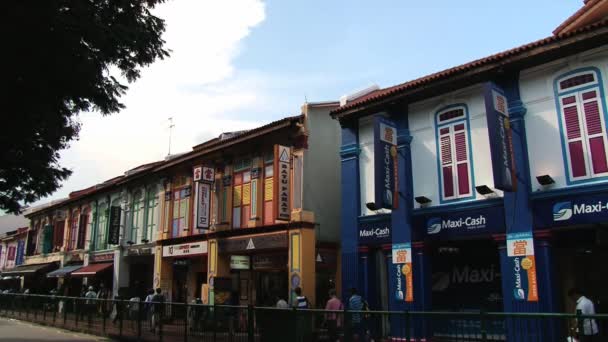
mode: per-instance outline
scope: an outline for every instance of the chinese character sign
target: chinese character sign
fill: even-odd
[[[392,255],[393,271],[395,272],[396,280],[396,287],[395,300],[409,302],[413,302],[413,282],[412,261],[411,252],[412,254],[411,243],[405,243],[401,244],[393,244],[392,249]]]
[[[536,268],[534,253],[534,246],[532,232],[522,232],[518,233],[511,233],[507,234],[507,255],[512,266],[514,276],[513,281],[513,294],[515,300],[534,302],[538,301],[538,296]]]

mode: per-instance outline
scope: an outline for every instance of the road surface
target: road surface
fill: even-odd
[[[26,342],[49,341],[70,341],[74,342],[109,341],[106,339],[57,329],[53,327],[36,325],[27,322],[4,318],[0,318],[0,342]]]

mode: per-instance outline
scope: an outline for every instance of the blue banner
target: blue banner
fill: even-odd
[[[505,233],[505,225],[504,210],[502,206],[494,206],[484,208],[465,210],[454,212],[421,215],[413,217],[415,239],[422,239],[425,235],[429,238],[444,239],[462,238],[474,235],[483,235],[501,233]],[[420,231],[423,231],[422,236],[418,235]]]
[[[592,195],[587,195],[571,196],[567,198],[563,198],[541,199],[533,201],[534,226],[540,228],[545,228],[559,226],[563,226],[598,223],[608,221],[608,194],[594,194]]]
[[[359,244],[364,245],[373,245],[390,244],[392,240],[391,239],[391,220],[390,216],[389,216],[382,220],[365,222],[359,222],[358,233],[359,233],[358,237]]]
[[[489,137],[494,183],[494,187],[504,191],[516,191],[515,169],[512,144],[510,125],[508,114],[507,99],[503,90],[493,83],[489,82],[484,85],[484,94],[487,122],[487,128]]]
[[[374,117],[374,169],[375,175],[374,179],[375,191],[375,203],[377,208],[383,208],[392,209],[398,207],[397,185],[398,181],[397,140],[397,131],[395,123],[381,116]]]

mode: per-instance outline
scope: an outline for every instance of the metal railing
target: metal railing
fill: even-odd
[[[224,342],[305,341],[459,341],[574,341],[584,332],[590,332],[597,324],[599,332],[598,341],[608,341],[608,315],[587,316],[579,314],[478,312],[366,311],[340,311],[283,309],[247,306],[229,306],[174,303],[146,303],[137,301],[92,299],[72,297],[14,294],[0,294],[0,316],[14,318],[76,331],[128,341],[220,341]]]

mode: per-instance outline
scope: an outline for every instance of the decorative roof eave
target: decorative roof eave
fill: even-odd
[[[200,149],[195,150],[177,158],[171,160],[155,168],[155,172],[167,169],[177,165],[225,148],[251,140],[256,138],[291,126],[295,123],[300,122],[304,119],[304,115],[299,115],[297,116],[287,117],[263,126],[250,130],[245,133],[236,136],[229,139],[218,141],[215,143]]]
[[[562,35],[549,37],[512,49],[464,64],[419,78],[402,84],[378,90],[339,108],[329,113],[333,118],[341,120],[355,116],[365,115],[379,110],[381,107],[412,99],[420,100],[427,96],[435,96],[439,93],[456,89],[460,87],[474,84],[507,70],[518,70],[540,64],[594,47],[605,43],[608,38],[608,20],[602,21]]]
[[[575,28],[587,19],[590,14],[593,15],[593,11],[600,9],[600,5],[607,0],[586,0],[583,6],[569,17],[556,28],[553,32],[554,35],[558,35],[566,32]]]

